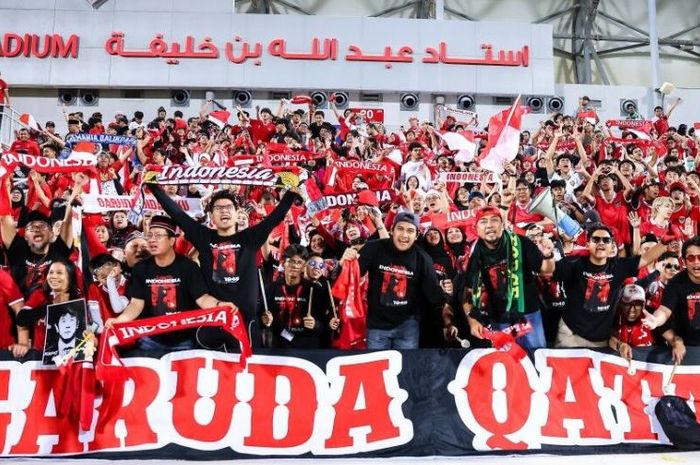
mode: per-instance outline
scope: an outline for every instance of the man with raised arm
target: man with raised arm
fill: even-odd
[[[256,310],[259,288],[256,260],[256,253],[264,244],[272,230],[282,221],[296,199],[300,198],[296,192],[288,191],[282,198],[278,206],[259,224],[238,232],[236,224],[237,212],[240,207],[234,194],[224,190],[217,192],[211,197],[207,210],[214,228],[207,227],[197,222],[179,208],[175,202],[158,186],[152,184],[151,191],[166,212],[184,232],[186,238],[199,252],[200,267],[205,281],[213,295],[222,300],[233,302],[241,311],[251,333],[256,324]],[[239,346],[225,332],[216,328],[200,330],[199,343],[211,348],[218,348],[227,340],[235,347]],[[260,341],[250,333],[251,342],[254,346]]]

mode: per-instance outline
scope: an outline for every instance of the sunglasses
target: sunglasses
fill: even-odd
[[[700,254],[694,254],[692,255],[687,255],[685,258],[688,263],[691,263],[700,262]]]
[[[664,267],[666,269],[680,270],[680,266],[679,265],[669,264],[665,264]]]
[[[594,243],[597,244],[601,243],[605,244],[609,244],[612,242],[612,238],[608,236],[604,237],[598,236],[593,236],[589,239]]]
[[[323,262],[310,261],[309,263],[308,261],[308,266],[310,266],[312,268],[321,270],[325,268],[325,263]]]

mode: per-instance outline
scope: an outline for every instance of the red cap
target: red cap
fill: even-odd
[[[475,218],[476,222],[479,222],[482,217],[489,216],[496,216],[501,217],[501,211],[497,207],[491,206],[485,206],[476,211]]]
[[[671,192],[678,190],[683,191],[681,192],[687,193],[687,190],[683,183],[676,181],[670,185],[668,191]]]

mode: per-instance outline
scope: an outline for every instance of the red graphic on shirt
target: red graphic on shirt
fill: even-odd
[[[287,293],[286,289],[282,289],[284,297],[281,301],[278,301],[279,312],[281,321],[286,323],[286,327],[291,328],[297,328],[302,326],[302,316],[299,301],[303,288],[299,285],[293,293]]]
[[[584,299],[584,308],[589,311],[595,312],[606,311],[609,306],[608,302],[610,291],[610,280],[606,279],[586,277],[586,289]]]
[[[163,315],[173,313],[177,311],[177,287],[175,283],[167,282],[168,278],[160,278],[154,283],[150,284],[151,304],[153,309],[153,313],[157,315]]]
[[[232,248],[227,248],[215,247],[212,249],[213,265],[213,282],[226,283],[233,282],[231,278],[235,277],[237,271],[236,250]]]
[[[24,281],[24,289],[26,290],[25,295],[28,295],[35,290],[42,286],[45,281],[47,272],[51,262],[47,260],[38,263],[26,262],[26,275]]]
[[[497,290],[505,290],[507,287],[507,271],[506,262],[494,265],[488,268],[488,274],[490,282],[492,289]]]
[[[387,306],[404,305],[407,293],[407,285],[408,287],[407,275],[400,272],[407,269],[402,266],[391,266],[390,268],[397,271],[383,270],[383,278],[382,282],[380,303]]]
[[[695,317],[698,313],[698,305],[700,305],[700,300],[689,300],[687,304],[688,316],[688,322],[693,323],[695,319]]]

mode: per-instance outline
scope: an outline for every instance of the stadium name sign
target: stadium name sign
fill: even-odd
[[[105,384],[103,398],[97,398],[92,431],[79,431],[77,423],[55,414],[54,391],[59,382],[59,370],[41,368],[38,362],[0,362],[0,441],[4,456],[78,454],[102,451],[115,458],[125,451],[142,451],[140,458],[206,451],[202,458],[233,458],[248,455],[346,455],[376,451],[393,455],[457,455],[477,451],[538,449],[544,446],[585,446],[635,443],[663,444],[665,437],[656,430],[651,408],[671,375],[671,366],[634,362],[634,373],[622,358],[585,350],[538,350],[533,361],[527,357],[518,360],[509,353],[490,348],[469,351],[382,351],[350,355],[336,351],[306,351],[289,357],[256,355],[248,359],[247,370],[240,367],[237,355],[198,351],[172,353],[159,358],[126,358],[128,377],[122,399],[109,399],[110,392],[121,392]],[[700,369],[696,366],[677,367],[674,379],[675,392],[682,397],[700,399]],[[169,444],[176,445],[163,451],[155,451]]]
[[[288,15],[278,18],[273,15],[237,14],[230,11],[208,12],[195,3],[181,2],[177,12],[151,11],[103,8],[91,11],[65,10],[57,3],[54,9],[20,10],[0,7],[0,15],[8,25],[0,35],[0,59],[13,63],[7,77],[14,85],[120,87],[163,88],[213,88],[235,86],[245,89],[268,88],[297,89],[366,89],[376,91],[446,91],[499,92],[547,95],[553,93],[552,27],[541,24],[449,21]],[[219,2],[221,6],[230,9],[230,2]]]

